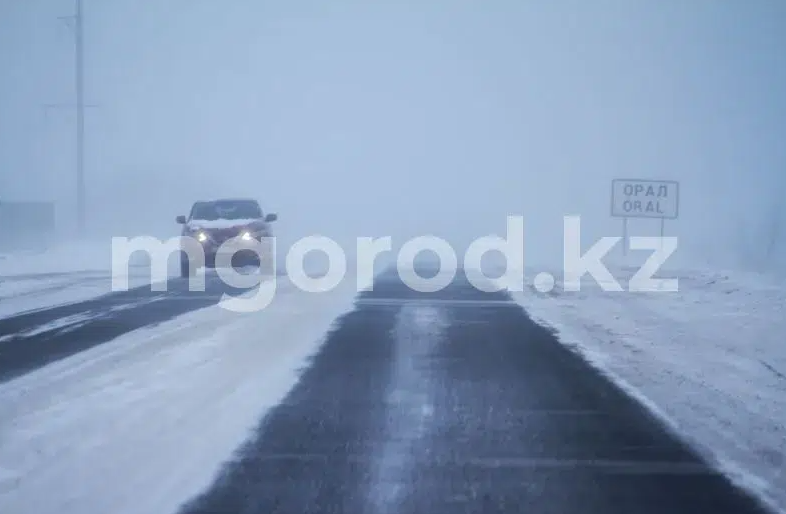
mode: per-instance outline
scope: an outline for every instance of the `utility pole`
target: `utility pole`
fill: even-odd
[[[84,170],[84,93],[83,60],[84,47],[83,34],[83,23],[82,0],[76,0],[74,21],[75,31],[75,81],[77,116],[76,142],[77,206],[77,215],[78,231],[80,235],[84,235],[86,221],[85,217],[86,211],[86,202]]]
[[[75,105],[61,104],[49,104],[45,106],[45,110],[60,107],[76,108],[76,192],[77,214],[77,225],[79,235],[84,235],[86,226],[86,193],[84,169],[85,107],[97,107],[93,105],[87,106],[84,101],[84,48],[83,9],[82,0],[75,0],[75,8],[73,16],[60,17],[74,32],[75,42],[75,77],[75,91],[76,101]]]

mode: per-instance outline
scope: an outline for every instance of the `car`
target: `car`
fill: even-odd
[[[232,253],[231,266],[253,265],[262,268],[263,264],[260,260],[260,255],[254,249],[263,237],[273,236],[270,224],[278,219],[277,214],[273,213],[264,214],[258,200],[247,198],[225,198],[206,201],[198,201],[193,204],[188,216],[177,216],[176,221],[183,226],[181,236],[193,238],[181,243],[180,262],[181,277],[192,277],[199,267],[216,268],[219,251]],[[194,255],[189,259],[185,244],[193,244],[194,239],[200,244],[205,258],[194,262]]]

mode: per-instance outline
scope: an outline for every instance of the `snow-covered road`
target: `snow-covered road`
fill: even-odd
[[[284,399],[337,318],[352,309],[358,288],[354,280],[345,280],[333,293],[306,293],[279,276],[275,301],[260,313],[233,313],[216,305],[226,289],[212,277],[205,292],[190,293],[180,279],[173,280],[167,292],[150,291],[149,287],[0,319],[0,513],[174,513],[182,503],[210,487],[227,461],[253,433],[265,413]],[[563,292],[559,285],[547,295],[530,290],[512,295],[534,320],[557,330],[560,342],[573,348],[651,411],[727,475],[774,506],[786,512],[786,372],[786,287],[764,276],[678,270],[679,293],[604,292],[589,279],[580,292]],[[97,270],[33,275],[21,272],[5,282],[7,299],[17,304],[37,295],[24,284],[49,284],[40,299],[111,278]],[[437,292],[440,308],[455,309],[450,330],[471,333],[490,323],[480,311],[517,307],[499,298],[490,306],[460,288],[450,295]],[[357,304],[371,313],[413,306],[433,302],[422,294],[397,290],[398,296],[381,293],[365,297]],[[528,341],[509,327],[487,326],[479,338],[506,337],[505,352],[518,352],[511,343]],[[398,383],[416,380],[399,366]],[[615,277],[628,277],[632,269],[615,269]],[[419,316],[403,327],[418,330]],[[355,405],[351,396],[332,400]],[[356,373],[348,361],[341,372]],[[402,343],[398,348],[416,351]]]
[[[348,284],[326,294],[305,293],[292,286],[280,285],[277,301],[261,313],[236,314],[215,306],[201,309],[153,327],[142,329],[0,385],[0,512],[19,514],[71,513],[82,514],[174,512],[183,501],[208,486],[224,462],[249,434],[266,409],[283,399],[308,357],[318,348],[335,319],[351,308],[356,284]]]

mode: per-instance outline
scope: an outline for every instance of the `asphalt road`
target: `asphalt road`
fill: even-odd
[[[394,276],[387,276],[358,298],[356,310],[345,315],[288,397],[259,422],[258,429],[230,460],[210,488],[184,506],[181,514],[368,513],[420,513],[657,514],[745,514],[766,512],[701,461],[644,410],[536,323],[502,293],[483,293],[460,278],[441,292],[429,294],[411,291]],[[165,293],[143,288],[0,320],[0,382],[137,329],[219,302],[222,293],[238,293],[213,277],[204,292],[189,292],[185,280],[172,280]]]
[[[154,291],[150,285],[107,294],[90,300],[38,310],[0,319],[0,383],[10,380],[48,364],[109,341],[132,330],[157,324],[195,310],[217,304],[224,294],[236,295],[246,291],[226,285],[216,274],[207,273],[204,291],[190,291],[187,279],[174,278],[164,284],[164,291]],[[112,291],[108,282],[107,290]]]
[[[360,297],[357,310],[345,317],[286,400],[261,421],[256,434],[237,453],[209,490],[185,506],[181,514],[366,513],[427,514],[494,513],[582,514],[681,513],[745,514],[765,511],[713,471],[647,413],[500,294],[482,293],[460,280],[438,294],[415,293],[391,278]]]

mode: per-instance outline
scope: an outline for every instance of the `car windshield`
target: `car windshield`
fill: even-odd
[[[261,218],[262,213],[258,203],[252,200],[232,200],[228,201],[204,202],[195,205],[192,212],[192,219],[209,220],[228,219],[226,220],[249,219]]]

